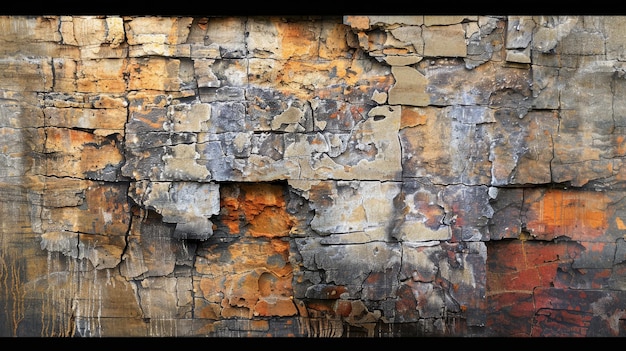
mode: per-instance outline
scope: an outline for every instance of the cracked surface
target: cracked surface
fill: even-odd
[[[564,16],[410,16],[278,17],[6,16],[0,18],[0,188],[0,298],[7,307],[0,317],[0,336],[626,336],[626,264],[624,182],[624,56],[624,17]]]

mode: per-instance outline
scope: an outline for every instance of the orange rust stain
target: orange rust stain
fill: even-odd
[[[221,214],[221,220],[224,225],[228,228],[231,234],[235,234],[239,233],[240,229],[239,224],[239,202],[237,197],[232,196],[226,192],[222,192],[222,195],[220,200]]]
[[[343,87],[342,87],[338,85],[332,85],[328,86],[321,86],[316,88],[316,97],[320,99],[331,99],[336,98],[342,95],[343,93]]]
[[[320,312],[329,312],[332,317],[335,313],[334,306],[337,300],[310,300],[306,302],[306,306],[308,311],[312,316]]]
[[[416,110],[411,108],[403,107],[402,110],[401,117],[400,128],[411,127],[419,125],[423,125],[426,124],[427,116],[423,114],[421,114]]]
[[[286,209],[272,206],[268,206],[263,209],[261,213],[250,219],[250,234],[254,237],[264,236],[267,237],[288,236],[290,231],[294,224],[294,222],[289,214],[284,210]]]
[[[150,120],[147,116],[136,115],[135,114],[133,118],[139,121],[156,130],[162,129],[165,121],[164,119],[162,120],[154,121]]]
[[[278,278],[277,276],[268,272],[265,272],[260,275],[258,283],[259,287],[259,292],[261,297],[266,297],[272,295],[273,291],[273,287],[276,283],[276,281]]]
[[[277,239],[272,239],[270,242],[271,248],[272,246],[273,251],[281,255],[285,261],[286,262],[288,262],[290,245],[289,242],[283,240]]]
[[[251,212],[244,208],[247,211],[246,214],[258,214],[263,207],[268,206],[285,207],[285,201],[283,197],[283,187],[279,185],[267,183],[257,183],[255,184],[242,184],[241,188],[244,194],[244,204],[250,205]]]
[[[250,234],[255,237],[263,236],[267,237],[284,236],[288,235],[291,228],[294,224],[292,217],[286,212],[285,208],[286,204],[282,194],[283,190],[281,186],[270,184],[258,184],[254,185],[245,185],[241,188],[244,190],[244,200],[242,208],[246,219],[250,224]]]
[[[558,189],[547,190],[542,198],[530,205],[529,212],[529,220],[527,227],[536,231],[536,234],[553,234],[554,237],[564,235],[574,239],[588,239],[597,238],[605,232],[608,226],[608,220],[607,205],[610,201],[604,193],[588,191],[566,191]]]
[[[203,277],[200,280],[200,284],[201,296],[210,301],[212,296],[218,296],[221,289],[222,289],[220,279],[216,279]]]
[[[50,149],[65,152],[71,152],[74,150],[78,150],[82,148],[84,144],[95,142],[95,135],[90,133],[71,129],[59,128],[46,128],[46,147]]]
[[[425,224],[430,228],[438,228],[445,213],[444,209],[437,205],[431,205],[426,202],[418,202],[417,205],[421,214],[423,214],[426,218]]]
[[[281,47],[281,59],[289,59],[293,57],[317,57],[319,50],[319,42],[317,39],[318,34],[311,30],[311,27],[303,26],[299,24],[279,22],[277,19],[274,23],[278,33],[278,36],[281,40],[280,49]]]
[[[267,300],[262,299],[255,305],[254,309],[255,315],[264,316],[292,316],[297,314],[297,310],[292,300],[285,298],[275,298]]]
[[[320,145],[324,144],[324,143],[323,139],[319,138],[314,138],[309,141],[309,143],[312,145]]]
[[[197,25],[201,30],[205,30],[209,27],[208,26],[209,19],[205,17],[198,20]]]
[[[288,236],[291,229],[295,224],[295,218],[286,212],[286,202],[284,198],[282,186],[268,183],[258,183],[254,184],[242,184],[238,187],[239,191],[225,187],[221,197],[221,221],[228,229],[231,234],[241,234],[244,227],[250,236],[257,237],[277,237]]]

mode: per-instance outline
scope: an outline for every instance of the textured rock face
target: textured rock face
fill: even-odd
[[[626,129],[624,16],[400,16],[280,17],[0,16],[0,264],[1,336],[626,336],[626,219],[625,186]]]

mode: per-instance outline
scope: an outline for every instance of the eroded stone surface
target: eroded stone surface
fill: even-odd
[[[458,16],[229,17],[85,16],[0,17],[0,170],[1,298],[7,308],[0,318],[0,335],[17,336],[625,336],[626,212],[624,205],[625,107],[623,18],[619,16]]]

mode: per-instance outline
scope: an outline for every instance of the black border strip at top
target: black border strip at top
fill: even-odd
[[[0,15],[23,15],[30,16],[53,15],[119,15],[140,16],[144,15],[206,17],[210,16],[299,15],[468,15],[626,15],[626,8],[613,1],[576,2],[572,1],[564,2],[528,0],[524,1],[515,1],[429,0],[425,1],[407,0],[369,0],[349,1],[345,0],[283,1],[268,0],[249,2],[245,0],[228,0],[178,1],[166,0],[134,1],[110,0],[54,1],[36,2],[25,0],[11,0],[4,3],[0,10]]]

